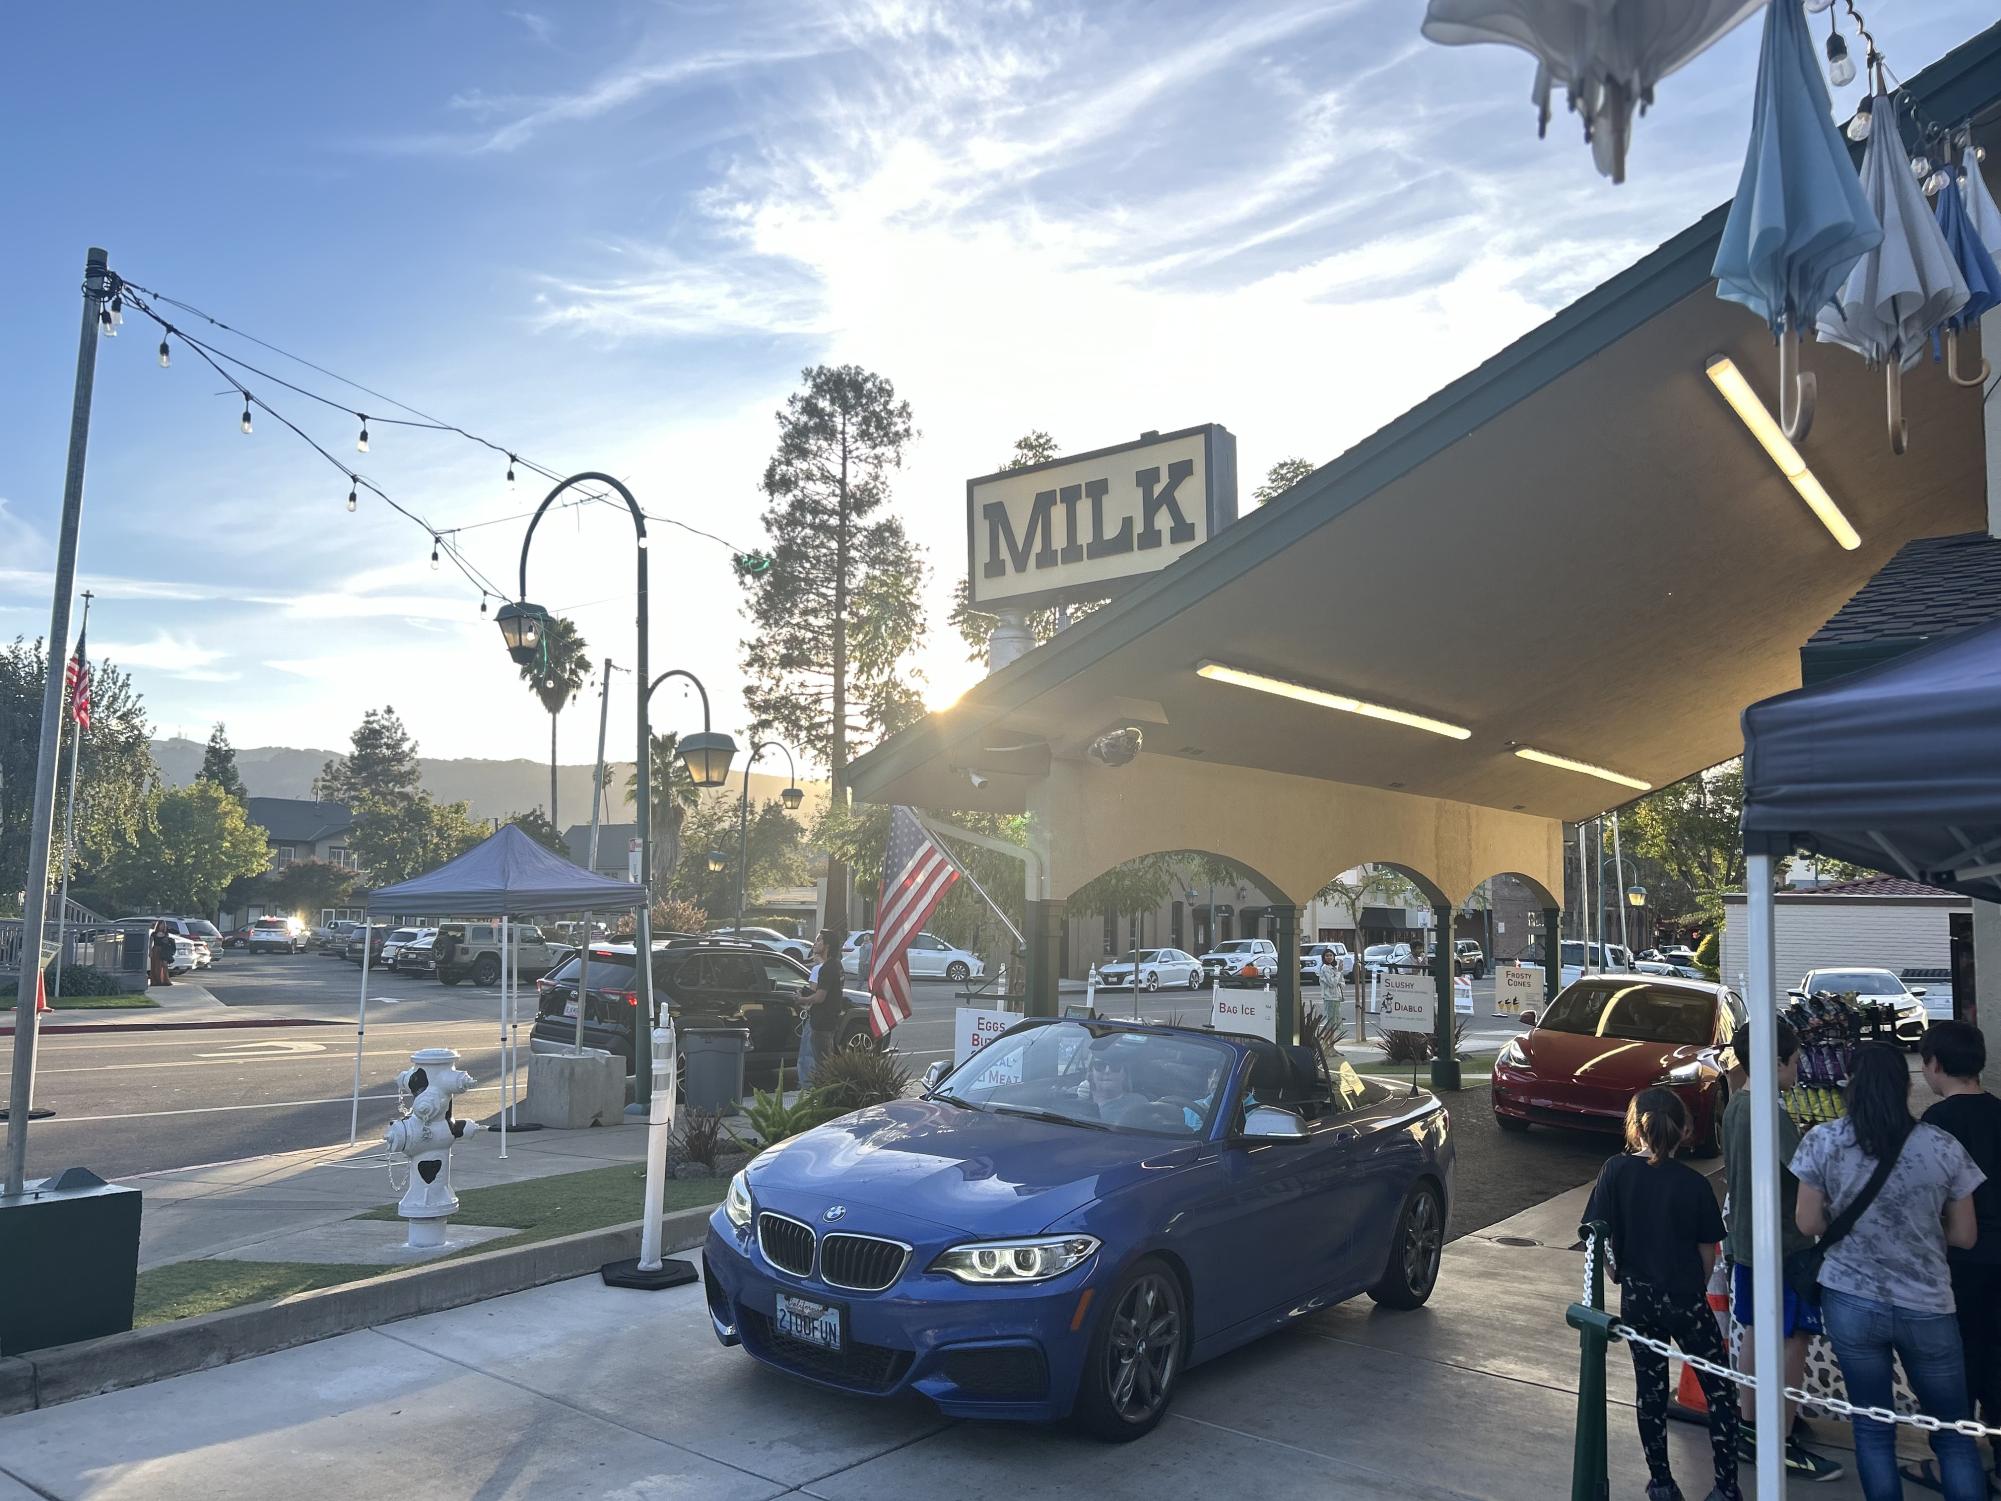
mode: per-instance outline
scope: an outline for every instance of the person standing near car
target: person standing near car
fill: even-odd
[[[798,1071],[800,1088],[807,1088],[818,1061],[836,1049],[846,1006],[838,940],[832,929],[823,929],[816,940],[810,955],[812,966],[808,985],[801,998],[804,1004]]]
[[[175,939],[163,919],[155,922],[150,938],[149,947],[150,966],[149,985],[172,985],[170,969],[176,950]]]
[[[873,935],[872,931],[865,931],[859,935],[856,945],[856,978],[859,985],[866,987],[871,973],[872,963]]]

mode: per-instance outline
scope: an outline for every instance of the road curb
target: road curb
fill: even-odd
[[[605,1263],[638,1255],[642,1221],[425,1266],[393,1271],[383,1276],[71,1344],[0,1359],[0,1417],[222,1365],[340,1335],[592,1273]],[[700,1206],[662,1216],[663,1247],[671,1253],[701,1245],[713,1206]]]
[[[43,1024],[37,1028],[37,1035],[77,1035],[102,1032],[120,1032],[308,1026],[348,1026],[348,1022],[317,1018],[242,1018],[231,1017],[214,1020]],[[0,1028],[0,1037],[15,1036],[15,1027]]]

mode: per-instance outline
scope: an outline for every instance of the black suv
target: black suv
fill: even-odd
[[[655,941],[653,959],[653,991],[678,1030],[691,1026],[734,1026],[749,1031],[748,1071],[772,1073],[797,1059],[802,1012],[800,997],[809,980],[807,969],[789,957],[751,944],[709,941]],[[618,1054],[631,1067],[635,949],[631,943],[595,943],[590,948],[583,1034],[585,1045]],[[537,983],[538,1011],[531,1042],[567,1048],[575,1041],[578,959],[573,955]],[[839,1046],[874,1045],[868,1022],[869,996],[863,991],[847,988],[848,1014],[839,1036]]]

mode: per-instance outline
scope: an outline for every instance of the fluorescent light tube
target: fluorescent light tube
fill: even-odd
[[[1604,768],[1548,753],[1528,747],[1517,747],[1514,752],[1517,757],[1541,764],[1598,778],[1634,790],[1643,792],[1652,790],[1652,784]]]
[[[1710,358],[1705,369],[1709,379],[1810,509],[1843,549],[1854,550],[1860,547],[1860,535],[1837,506],[1731,359],[1721,355]]]
[[[1208,679],[1426,731],[1457,740],[1470,739],[1469,729],[1427,717],[1210,661],[1198,663],[1198,675]]]

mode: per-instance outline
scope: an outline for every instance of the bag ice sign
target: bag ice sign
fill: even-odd
[[[1276,994],[1270,990],[1234,991],[1216,987],[1212,1010],[1211,1026],[1215,1031],[1254,1036],[1273,1041],[1277,1039]]]

